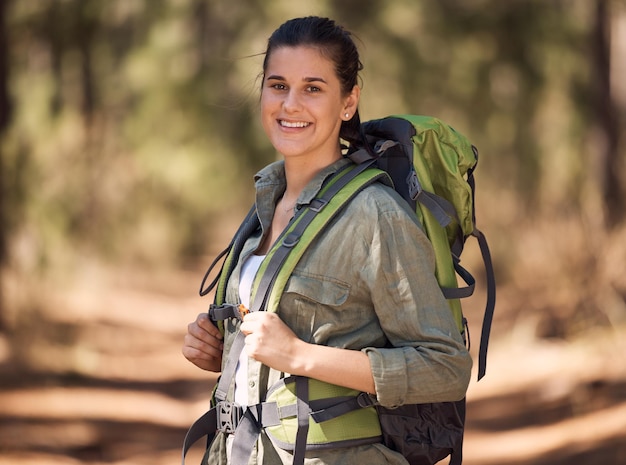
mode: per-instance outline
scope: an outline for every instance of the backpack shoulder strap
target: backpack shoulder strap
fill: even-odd
[[[270,251],[271,258],[262,263],[253,286],[253,299],[252,310],[259,310],[276,311],[281,296],[287,281],[296,265],[308,247],[314,240],[349,202],[353,198],[367,186],[383,178],[388,178],[386,172],[376,169],[370,168],[371,163],[365,163],[360,165],[350,165],[349,170],[339,176],[322,191],[320,197],[316,199],[308,206],[300,217],[296,218],[282,237]]]
[[[351,199],[366,186],[386,176],[384,172],[374,169],[368,169],[368,164],[350,165],[336,174],[312,202],[298,211],[295,217],[270,250],[260,266],[253,285],[250,311],[276,311],[284,287],[298,261],[312,242]],[[240,352],[243,346],[234,342],[224,366],[216,391],[216,397],[219,401],[225,399],[234,375]],[[236,312],[227,316],[238,316]]]

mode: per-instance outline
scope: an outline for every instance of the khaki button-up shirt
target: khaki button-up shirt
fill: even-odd
[[[279,304],[278,314],[299,338],[310,343],[361,351],[368,355],[375,383],[377,400],[384,406],[391,407],[404,404],[455,401],[464,398],[469,381],[472,361],[434,275],[434,256],[430,243],[414,214],[393,189],[381,183],[375,183],[362,190],[306,251],[288,281]],[[256,203],[262,230],[247,241],[228,284],[226,297],[229,303],[239,303],[238,289],[241,266],[247,257],[256,250],[269,230],[275,206],[286,187],[283,162],[276,162],[256,174]],[[404,458],[379,444],[365,446],[308,452],[307,464],[383,463],[406,464]],[[248,397],[251,403],[261,402],[268,388],[283,375],[250,359],[248,370]],[[263,433],[250,462],[269,465],[291,463],[291,454],[274,447]],[[350,161],[342,159],[319,173],[299,196],[298,205],[305,205],[315,198],[326,178]],[[224,360],[227,356],[239,323],[233,320],[226,323]],[[211,463],[224,463],[224,443],[214,445]]]

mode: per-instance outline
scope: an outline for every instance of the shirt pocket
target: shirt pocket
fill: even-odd
[[[308,342],[325,343],[328,339],[329,331],[333,333],[342,326],[349,324],[349,320],[362,317],[348,309],[350,293],[350,284],[325,276],[312,275],[299,272],[292,274],[281,299],[280,312],[282,318],[300,338]]]

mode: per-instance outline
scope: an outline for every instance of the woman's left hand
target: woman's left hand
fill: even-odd
[[[300,339],[280,318],[277,314],[263,311],[259,311],[246,314],[240,328],[245,337],[245,343],[248,356],[276,370],[293,375],[305,376],[329,383],[338,385],[374,394],[376,390],[368,356],[364,352],[308,343]]]
[[[242,333],[246,335],[245,343],[248,356],[276,370],[292,374],[298,374],[293,371],[295,367],[294,363],[297,359],[298,352],[306,343],[298,338],[293,332],[280,318],[277,314],[263,311],[249,313],[245,316],[240,328]]]

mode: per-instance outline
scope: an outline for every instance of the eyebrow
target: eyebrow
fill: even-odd
[[[326,80],[320,77],[306,77],[302,80],[305,82],[321,82],[326,84],[327,82]],[[283,81],[287,80],[282,76],[278,75],[271,75],[267,77],[267,80],[278,80]]]

